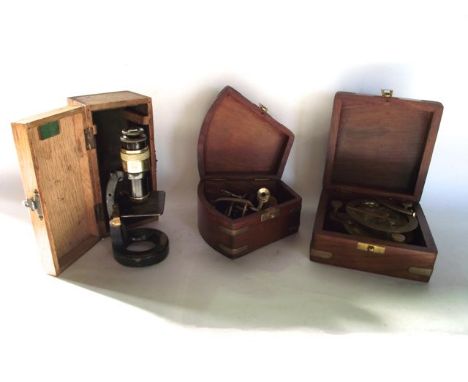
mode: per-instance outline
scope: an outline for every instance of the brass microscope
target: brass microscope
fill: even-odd
[[[127,224],[143,218],[157,217],[163,213],[165,201],[165,191],[154,191],[150,190],[149,173],[149,153],[148,140],[143,128],[129,128],[122,131],[120,139],[121,144],[120,157],[123,171],[117,171],[111,172],[106,189],[106,205],[109,218],[109,226],[114,258],[122,265],[134,267],[141,267],[159,263],[167,257],[169,246],[168,236],[160,230],[145,227],[129,229]],[[149,248],[137,250],[131,248],[136,244],[146,244]]]

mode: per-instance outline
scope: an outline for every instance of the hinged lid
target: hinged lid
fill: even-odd
[[[393,98],[391,92],[386,91],[380,96],[371,96],[342,92],[338,92],[335,97],[331,125],[327,161],[324,177],[324,187],[334,188],[419,201],[421,196],[429,166],[442,113],[443,107],[441,103]]]
[[[149,97],[130,91],[117,91],[115,92],[111,92],[79,96],[69,97],[69,104],[75,104],[86,105],[91,111],[95,111],[118,108],[147,103],[151,100]]]
[[[94,208],[95,203],[92,191],[92,180],[86,146],[85,132],[86,128],[84,108],[80,106],[69,106],[27,119],[12,124],[27,201],[26,206],[31,209],[31,217],[43,261],[48,273],[55,275],[59,273],[96,243],[99,237]]]
[[[276,177],[281,178],[294,138],[293,133],[267,114],[267,108],[262,105],[258,106],[252,103],[231,87],[227,86],[221,91],[205,117],[200,133],[198,145],[198,167],[201,178],[212,178],[236,176],[241,177],[251,176]]]

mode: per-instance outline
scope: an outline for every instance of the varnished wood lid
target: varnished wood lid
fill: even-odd
[[[324,177],[324,187],[329,188],[336,188],[386,196],[391,196],[418,201],[421,197],[429,166],[443,109],[442,103],[436,102],[401,99],[390,97],[361,95],[352,93],[338,92],[335,97],[331,124],[327,162]]]
[[[95,213],[96,202],[92,193],[93,178],[86,147],[85,136],[86,120],[84,107],[72,105],[22,120],[12,124],[19,159],[26,198],[30,199],[34,198],[34,209],[30,214],[44,265],[48,273],[57,275],[95,244],[99,239],[99,235]]]
[[[70,104],[78,104],[87,106],[89,110],[94,111],[124,107],[146,103],[150,102],[150,97],[145,96],[131,91],[118,91],[114,92],[111,92],[95,94],[70,97],[68,100]]]
[[[200,133],[198,145],[198,167],[201,178],[233,176],[258,176],[281,177],[294,139],[294,134],[269,115],[263,107],[255,105],[231,87],[227,86],[221,91],[205,117]]]

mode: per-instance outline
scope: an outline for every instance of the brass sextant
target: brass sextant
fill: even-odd
[[[246,216],[252,213],[260,211],[273,206],[277,204],[277,200],[271,193],[269,189],[265,187],[261,187],[254,193],[237,194],[225,189],[221,189],[221,196],[214,199],[213,203],[218,211],[233,219],[235,219]]]
[[[347,233],[389,240],[402,243],[411,243],[413,240],[414,232],[418,227],[418,221],[412,203],[408,202],[399,202],[389,199],[356,199],[345,203],[340,200],[332,200],[330,204],[331,209],[329,216],[331,220],[340,224]]]

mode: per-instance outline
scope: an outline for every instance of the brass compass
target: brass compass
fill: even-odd
[[[418,227],[418,221],[411,203],[401,203],[390,200],[359,199],[350,201],[345,204],[338,200],[333,200],[331,203],[332,210],[329,215],[331,219],[340,223],[347,232],[351,234],[364,235],[373,237],[390,239],[397,242],[408,242],[412,232]],[[344,213],[342,210],[344,206]]]
[[[404,233],[412,231],[417,228],[418,224],[417,219],[414,217],[397,211],[377,201],[365,199],[363,200],[356,200],[346,203],[346,212],[352,219],[366,227],[378,231],[392,233]]]

